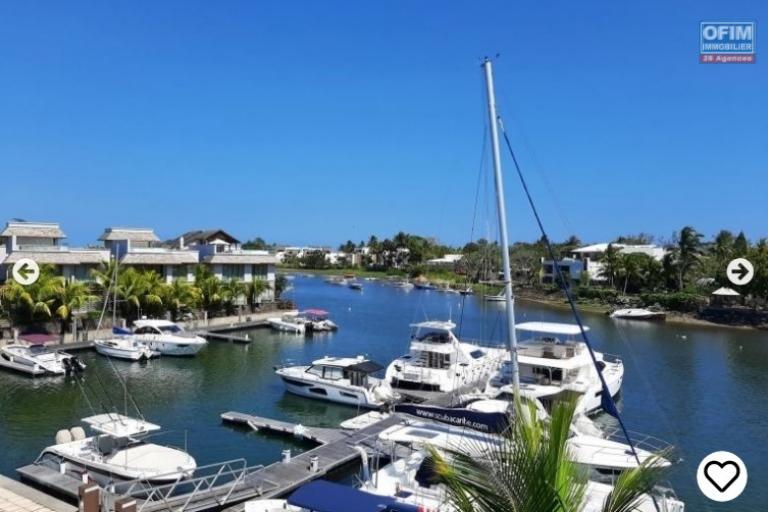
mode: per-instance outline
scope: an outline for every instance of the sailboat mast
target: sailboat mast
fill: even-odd
[[[517,344],[514,314],[514,298],[512,292],[512,284],[510,264],[508,236],[500,151],[493,79],[492,63],[490,59],[486,58],[483,63],[485,74],[487,92],[488,112],[491,135],[494,176],[502,254],[505,299],[506,303],[508,338],[507,342],[510,355],[511,373],[515,396],[519,396],[519,372],[517,356]]]

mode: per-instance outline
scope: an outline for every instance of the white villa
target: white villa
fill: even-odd
[[[90,270],[98,268],[103,263],[109,261],[109,251],[104,249],[84,248],[71,248],[63,243],[66,236],[60,227],[58,223],[48,223],[13,220],[7,223],[0,235],[0,282],[7,281],[14,263],[23,258],[31,259],[40,264],[46,264],[53,265],[58,274],[72,280],[88,281],[92,279]]]
[[[570,277],[571,281],[577,281],[581,278],[581,274],[586,271],[589,276],[590,281],[604,282],[606,278],[602,276],[603,264],[600,260],[610,244],[622,253],[644,253],[659,261],[663,259],[666,251],[663,247],[652,245],[633,245],[617,243],[599,243],[572,250],[570,257],[564,258],[557,263],[565,277]],[[554,283],[557,274],[554,261],[542,258],[542,267],[540,275],[540,282],[544,284]]]
[[[210,268],[214,276],[221,280],[237,279],[246,283],[260,278],[269,284],[269,291],[262,295],[261,300],[274,299],[275,269],[277,258],[268,251],[242,250],[240,241],[221,229],[190,231],[167,243],[162,243],[153,230],[148,228],[112,227],[106,229],[99,239],[104,245],[100,248],[71,248],[64,244],[65,235],[57,223],[44,223],[11,220],[0,234],[0,283],[8,279],[14,263],[22,258],[29,258],[40,264],[49,264],[54,266],[59,274],[71,280],[92,281],[91,271],[108,262],[112,256],[119,259],[120,265],[145,270],[155,270],[168,284],[179,278],[193,283],[196,264],[204,264]]]

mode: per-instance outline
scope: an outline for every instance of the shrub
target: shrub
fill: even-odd
[[[639,295],[642,301],[644,306],[648,306],[659,305],[665,309],[684,312],[691,312],[696,311],[704,299],[696,294],[685,292],[677,292],[673,293],[646,293]]]

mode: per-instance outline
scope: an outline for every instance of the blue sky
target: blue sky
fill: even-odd
[[[433,236],[453,244],[469,239],[485,119],[479,56],[500,53],[496,68],[498,102],[551,234],[557,240],[575,232],[588,242],[640,231],[666,236],[688,223],[710,236],[719,228],[744,229],[751,238],[768,236],[766,189],[768,166],[768,73],[761,57],[762,27],[768,4],[758,1],[555,2],[343,2],[339,1],[211,2],[6,2],[0,5],[0,217],[60,221],[72,244],[92,243],[107,225],[151,226],[164,238],[195,228],[224,227],[243,240],[256,235],[281,243],[339,243],[402,230]],[[703,20],[758,21],[756,65],[702,65],[698,63],[699,22]],[[511,240],[536,239],[537,231],[506,161]]]

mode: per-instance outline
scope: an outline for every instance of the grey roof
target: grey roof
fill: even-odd
[[[17,222],[12,221],[6,223],[6,227],[0,234],[3,237],[15,236],[32,237],[57,238],[66,238],[58,223]]]
[[[137,265],[193,264],[198,263],[198,253],[193,251],[170,251],[166,252],[130,252],[124,255],[120,264]]]
[[[2,263],[5,264],[12,264],[23,258],[29,258],[40,264],[67,265],[90,264],[97,264],[109,261],[109,255],[107,251],[89,250],[76,250],[72,251],[17,251],[10,253]]]
[[[210,229],[206,230],[195,230],[189,231],[172,240],[165,242],[175,247],[179,246],[180,239],[183,237],[185,246],[195,243],[204,243],[216,238],[223,239],[233,244],[238,244],[241,242],[223,229]]]
[[[103,241],[126,240],[137,241],[156,242],[160,240],[151,228],[127,228],[111,227],[106,229],[99,239],[99,240]]]
[[[277,258],[271,254],[258,254],[236,253],[217,253],[219,254],[209,255],[204,257],[203,262],[211,264],[277,264]]]

